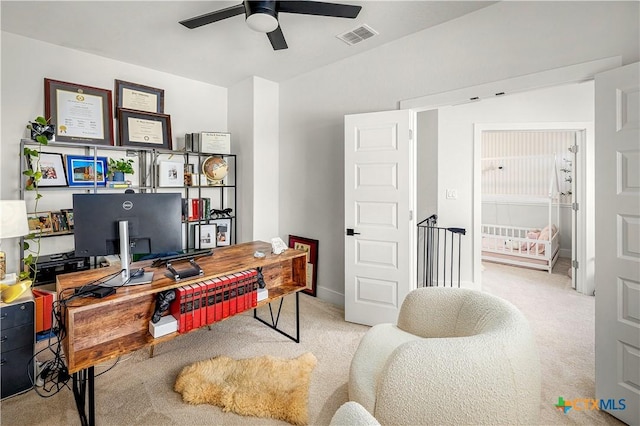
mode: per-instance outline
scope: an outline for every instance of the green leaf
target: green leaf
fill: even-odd
[[[42,145],[48,145],[48,141],[46,137],[42,135],[38,135],[37,137],[36,135],[36,141]]]
[[[43,197],[43,195],[39,193],[37,193],[35,198],[37,199],[35,200],[38,200]]]
[[[36,122],[42,125],[46,125],[48,124],[47,121],[44,117],[40,116],[37,116],[35,120]]]
[[[23,175],[30,177],[32,177],[34,174],[33,170],[29,169],[24,171],[23,170]]]
[[[32,156],[36,157],[39,155],[39,151],[26,147],[24,147],[23,154],[26,156]]]
[[[23,244],[23,250],[28,250],[30,246],[28,242],[26,241],[24,241]]]

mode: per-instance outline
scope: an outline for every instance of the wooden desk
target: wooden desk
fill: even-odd
[[[115,294],[101,299],[93,298],[79,298],[68,302],[63,310],[63,316],[66,332],[63,344],[68,372],[73,375],[75,396],[82,423],[94,424],[93,367],[98,364],[142,348],[170,340],[181,334],[174,333],[154,339],[148,331],[149,322],[154,312],[156,293],[197,282],[251,269],[261,267],[269,294],[268,298],[258,303],[258,307],[280,300],[287,295],[296,293],[296,324],[299,319],[298,292],[306,288],[306,252],[290,249],[279,255],[272,255],[270,243],[257,241],[213,249],[213,256],[199,258],[197,262],[205,274],[176,282],[167,276],[165,267],[151,268],[151,261],[135,262],[131,269],[144,267],[146,272],[154,272],[153,283],[119,288]],[[56,289],[60,300],[73,294],[73,289],[120,270],[117,266],[61,275],[57,276]],[[87,380],[89,385],[89,421],[84,415]],[[254,308],[254,317],[292,339],[298,341],[277,328],[277,320],[271,325],[258,318]],[[263,258],[254,258],[254,251],[261,251],[267,255]],[[181,268],[180,264],[175,264],[177,269]]]

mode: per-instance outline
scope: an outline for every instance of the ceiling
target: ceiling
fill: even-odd
[[[224,87],[229,87],[251,76],[257,76],[276,82],[282,82],[296,76],[480,9],[496,2],[472,1],[366,1],[332,0],[336,3],[361,5],[362,9],[357,19],[348,19],[283,13],[279,15],[280,25],[289,46],[286,50],[274,51],[265,34],[254,32],[245,23],[243,14],[195,29],[188,29],[178,23],[182,20],[238,4],[240,1],[3,1],[1,3],[1,30],[97,55],[158,70]],[[350,47],[335,36],[364,24],[372,28],[380,34]]]

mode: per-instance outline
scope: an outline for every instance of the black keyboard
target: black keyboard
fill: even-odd
[[[152,267],[157,267],[165,265],[167,263],[193,259],[206,256],[211,256],[214,252],[210,249],[203,249],[199,250],[195,250],[187,253],[173,255],[157,258],[152,262]]]

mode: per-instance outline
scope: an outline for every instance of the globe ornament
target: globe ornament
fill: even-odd
[[[223,179],[227,176],[228,170],[228,165],[224,158],[219,156],[211,156],[204,161],[202,165],[202,170],[210,184],[217,185],[222,185]]]

